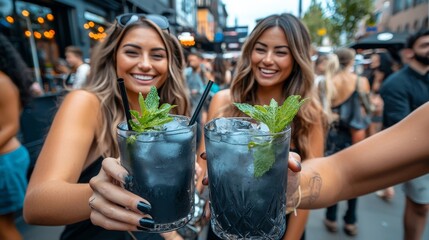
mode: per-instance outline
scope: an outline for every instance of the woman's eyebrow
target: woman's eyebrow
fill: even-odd
[[[126,43],[128,44],[125,44],[121,47],[123,48],[127,47],[131,47],[135,48],[142,49],[142,47],[140,45],[131,43]],[[166,49],[162,47],[157,47],[159,48],[152,48],[151,51],[166,51],[164,52],[168,51]]]
[[[279,45],[281,46],[276,46],[273,48],[277,49],[282,48],[286,48],[290,50],[290,47],[287,45]],[[256,42],[255,45],[259,44],[265,47],[268,47],[268,45],[261,42]]]

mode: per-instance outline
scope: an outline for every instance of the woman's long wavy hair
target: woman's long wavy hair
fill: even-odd
[[[168,77],[164,84],[157,90],[160,97],[160,103],[168,103],[178,106],[172,109],[171,113],[182,115],[189,115],[190,108],[190,104],[186,93],[187,89],[183,71],[185,65],[183,53],[180,45],[173,35],[165,32],[152,22],[142,17],[141,20],[131,23],[123,28],[114,23],[107,31],[107,36],[105,40],[96,46],[92,55],[91,64],[91,70],[86,83],[84,89],[97,95],[101,103],[102,124],[100,127],[100,131],[97,137],[98,145],[103,156],[119,156],[118,144],[116,138],[116,127],[120,122],[125,120],[124,108],[117,82],[116,65],[116,55],[119,45],[126,34],[132,29],[141,27],[154,29],[160,36],[167,50],[168,66]]]
[[[29,69],[26,64],[23,60],[18,52],[5,36],[0,33],[0,71],[6,74],[12,81],[14,85],[18,88],[21,106],[23,107],[29,103],[32,98],[30,87],[33,82],[32,75]]]
[[[251,68],[251,56],[256,42],[265,31],[274,27],[279,27],[284,31],[292,55],[294,60],[294,65],[290,76],[284,81],[283,92],[284,99],[291,95],[299,95],[303,98],[308,98],[307,103],[303,105],[292,123],[293,130],[291,139],[295,147],[303,158],[309,157],[310,153],[310,141],[309,136],[311,127],[323,114],[323,112],[314,87],[314,75],[310,55],[311,43],[309,34],[305,26],[297,18],[290,14],[283,14],[279,15],[272,15],[265,18],[258,23],[244,44],[242,49],[242,53],[237,65],[236,74],[232,82],[230,91],[231,91],[232,102],[240,102],[252,104],[257,104],[257,90],[258,86]],[[226,110],[226,115],[239,116],[243,115],[237,108],[231,105]]]

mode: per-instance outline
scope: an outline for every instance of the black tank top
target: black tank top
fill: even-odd
[[[107,230],[98,226],[93,225],[89,218],[83,221],[68,225],[66,225],[65,229],[62,233],[60,239],[63,240],[123,240],[130,240],[132,239],[128,232],[122,231],[113,231]],[[89,166],[81,173],[78,183],[89,183],[90,179],[98,174],[101,168],[101,165],[103,158],[99,157],[96,161]],[[159,234],[154,234],[138,232],[133,232],[135,237],[140,240],[164,240]]]

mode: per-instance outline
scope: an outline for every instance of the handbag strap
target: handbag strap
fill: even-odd
[[[361,92],[360,87],[360,75],[357,75],[356,86],[356,90],[357,92]]]

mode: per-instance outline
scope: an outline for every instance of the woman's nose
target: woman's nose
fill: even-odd
[[[273,53],[269,52],[267,52],[263,59],[263,63],[266,64],[272,64],[273,62]]]
[[[138,67],[141,69],[146,71],[151,69],[151,64],[149,59],[150,58],[146,56],[142,56],[138,64]]]

